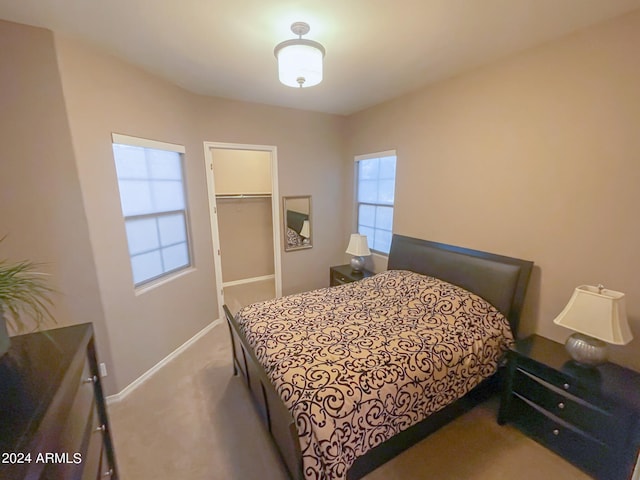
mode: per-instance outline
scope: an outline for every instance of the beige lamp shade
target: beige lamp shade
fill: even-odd
[[[356,256],[367,256],[371,254],[369,249],[366,235],[352,234],[347,248],[346,253]]]
[[[622,345],[629,343],[633,337],[627,321],[624,293],[593,286],[583,285],[576,288],[571,298],[566,306],[553,322],[556,324],[611,344]]]
[[[305,238],[309,238],[311,236],[310,231],[310,225],[309,220],[305,220],[304,219],[299,235]]]

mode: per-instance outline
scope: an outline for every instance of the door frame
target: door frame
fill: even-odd
[[[220,319],[224,319],[224,312],[223,308],[224,298],[219,232],[217,216],[217,204],[216,199],[213,166],[213,149],[244,150],[270,152],[271,189],[273,232],[275,289],[276,298],[282,296],[280,237],[280,216],[278,183],[277,146],[227,143],[204,141],[204,153],[207,183],[209,212],[213,249],[216,290]]]

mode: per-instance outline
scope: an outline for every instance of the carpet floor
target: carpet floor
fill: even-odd
[[[276,452],[258,418],[242,380],[232,375],[230,344],[226,325],[219,324],[122,400],[108,405],[118,465],[122,480],[287,480],[287,476]],[[500,427],[496,422],[497,399],[493,398],[460,417],[365,477],[366,480],[494,480],[501,479],[540,480],[586,480],[588,476],[509,425]]]

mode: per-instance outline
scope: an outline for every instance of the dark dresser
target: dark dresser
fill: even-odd
[[[507,373],[498,418],[499,424],[512,423],[525,433],[574,464],[595,478],[605,480],[625,480],[631,478],[640,447],[640,374],[612,363],[606,363],[594,368],[580,366],[571,360],[563,345],[539,336],[534,335],[518,342],[508,354]]]
[[[0,360],[0,479],[81,480],[109,478],[118,479],[115,458],[96,355],[92,324],[83,324],[13,337],[10,350]]]

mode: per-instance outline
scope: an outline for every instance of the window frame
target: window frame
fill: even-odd
[[[389,150],[354,156],[354,181],[355,229],[356,232],[360,233],[359,229],[360,223],[359,219],[360,213],[360,205],[370,205],[376,207],[391,207],[392,211],[392,216],[395,216],[395,191],[397,175],[397,151],[394,149]],[[359,172],[359,161],[377,159],[391,156],[395,157],[396,161],[396,168],[394,172],[394,199],[391,205],[384,203],[360,202],[359,199],[359,189],[360,185]],[[389,253],[374,249],[373,246],[373,239],[367,238],[371,252],[381,256],[388,257]],[[393,219],[392,222],[391,232],[393,235]]]
[[[117,159],[113,148],[115,144],[178,153],[180,158],[180,181],[182,189],[184,209],[176,209],[129,215],[124,214],[122,199],[119,195],[120,210],[122,217],[131,274],[134,290],[140,291],[154,285],[166,282],[182,275],[194,266],[194,257],[191,238],[188,199],[185,165],[186,148],[182,145],[119,134],[112,132],[112,156],[114,163],[118,191],[120,196],[120,178],[117,171],[116,164]],[[166,245],[159,245],[157,249],[151,249],[147,253],[158,250],[162,253],[161,249],[185,243],[188,263],[165,271],[159,274],[136,283],[134,278],[133,265],[133,258],[146,252],[138,252],[133,256],[129,248],[129,237],[127,231],[127,221],[134,221],[144,219],[152,219],[157,220],[161,218],[182,213],[184,218],[185,236],[185,241]],[[151,179],[145,177],[144,181],[148,183]]]

